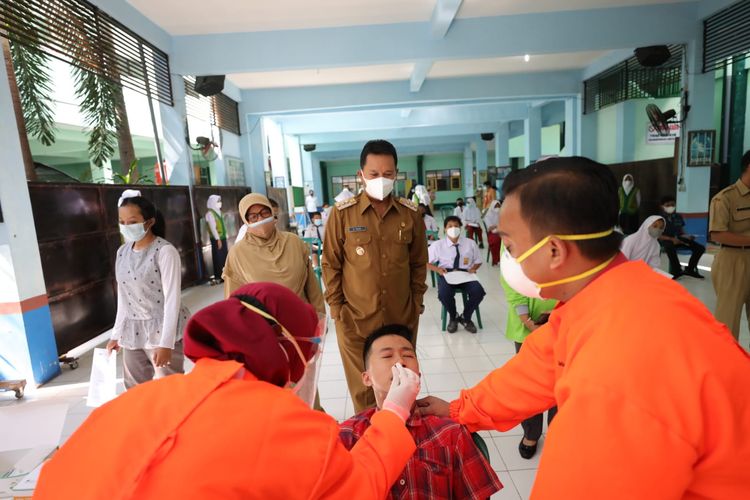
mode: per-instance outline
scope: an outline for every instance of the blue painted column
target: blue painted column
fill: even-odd
[[[174,74],[171,76],[174,106],[169,106],[158,102],[162,128],[160,138],[163,145],[163,155],[168,167],[168,177],[170,185],[190,185],[192,173],[190,171],[192,164],[191,152],[185,142],[186,132],[185,128],[186,120],[186,110],[184,84],[182,76]]]
[[[562,153],[565,156],[576,156],[580,155],[580,106],[581,100],[579,96],[575,98],[570,98],[565,100],[565,146]]]
[[[240,102],[240,116],[245,118],[241,120],[244,125],[244,129],[241,136],[242,144],[241,150],[244,164],[246,182],[253,192],[266,194],[265,166],[266,162],[264,150],[264,141],[262,127],[262,122],[260,116],[247,114],[243,112],[244,102]]]
[[[478,177],[482,171],[486,173],[488,165],[488,153],[487,142],[478,137],[475,143],[476,153],[476,165]]]
[[[635,161],[635,111],[636,107],[634,101],[627,101],[617,104],[616,141],[616,156],[615,163]]]
[[[541,106],[530,107],[528,116],[524,121],[525,145],[525,161],[527,165],[531,164],[537,160],[541,155],[541,127],[542,123],[541,114]]]
[[[495,133],[495,166],[506,166],[510,164],[509,155],[509,136],[510,130],[507,122],[500,125]]]
[[[472,147],[468,144],[464,149],[464,162],[463,175],[464,191],[466,197],[475,196],[475,187],[473,173],[474,167]]]
[[[700,70],[702,63],[702,39],[699,35],[696,40],[689,43],[687,47],[687,59],[689,74],[683,73],[683,79],[687,77],[687,86],[690,90],[689,103],[691,107],[687,120],[682,129],[680,142],[681,165],[684,165],[683,186],[679,185],[680,175],[678,172],[678,183],[677,202],[678,210],[685,213],[702,214],[708,212],[709,208],[710,167],[687,167],[687,138],[689,130],[713,130],[714,78],[713,72],[702,74]]]
[[[14,110],[6,71],[0,71],[0,148],[2,163],[2,174],[0,182],[0,207],[2,214],[0,225],[0,380],[17,379],[26,379],[31,386],[45,382],[60,373],[57,350],[40,257]],[[0,61],[5,68],[4,56],[0,50]]]

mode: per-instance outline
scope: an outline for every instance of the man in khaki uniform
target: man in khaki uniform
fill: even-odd
[[[376,404],[372,390],[364,385],[361,375],[364,371],[363,351],[365,340],[375,329],[388,324],[398,323],[407,325],[413,332],[415,346],[419,316],[423,310],[423,296],[426,291],[426,266],[428,258],[425,225],[412,201],[390,195],[397,172],[397,155],[394,147],[386,141],[370,141],[365,145],[360,158],[360,176],[365,185],[365,191],[352,198],[337,203],[328,218],[322,258],[322,266],[327,300],[336,323],[336,334],[349,390],[357,413]]]
[[[750,150],[742,156],[742,173],[740,179],[733,185],[719,192],[711,201],[709,230],[712,241],[722,245],[715,259],[712,269],[712,280],[717,296],[715,317],[730,328],[735,338],[739,337],[742,308],[746,307],[746,314],[750,319]]]

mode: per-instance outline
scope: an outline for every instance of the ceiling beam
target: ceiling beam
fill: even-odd
[[[386,82],[277,89],[244,90],[242,94],[242,107],[247,113],[267,114],[315,111],[364,107],[416,107],[427,103],[481,100],[503,100],[507,101],[532,99],[559,98],[578,95],[581,90],[581,70],[547,72],[438,79],[434,79],[418,93],[413,93],[401,82]]]
[[[470,124],[430,126],[406,128],[397,128],[378,130],[364,130],[345,132],[338,132],[316,133],[300,135],[300,140],[302,144],[312,143],[316,144],[353,142],[363,144],[369,140],[376,138],[380,138],[388,140],[407,139],[418,139],[441,138],[457,136],[470,136],[496,129],[500,122],[487,122]]]
[[[433,39],[443,39],[447,33],[457,14],[462,3],[462,0],[436,0],[436,4],[432,14],[431,23],[431,31]]]
[[[410,81],[410,90],[413,94],[419,92],[433,64],[433,61],[418,61],[414,66],[411,76]]]
[[[702,37],[694,2],[675,3],[486,17],[455,19],[446,38],[437,41],[427,34],[431,28],[430,22],[402,23],[334,28],[178,36],[173,37],[170,58],[171,72],[179,74],[227,74],[244,72],[355,66],[433,60],[516,56],[526,54],[546,54],[598,50],[609,50],[651,45],[686,42]]]

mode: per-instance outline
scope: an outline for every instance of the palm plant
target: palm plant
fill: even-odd
[[[46,146],[52,145],[55,141],[55,128],[54,113],[51,106],[51,79],[49,74],[48,57],[41,51],[32,45],[24,45],[14,42],[10,42],[10,50],[23,116],[26,126],[26,132]]]

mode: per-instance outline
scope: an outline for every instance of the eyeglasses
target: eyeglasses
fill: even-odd
[[[261,212],[253,213],[249,212],[245,215],[248,222],[256,222],[263,219],[270,217],[272,213],[270,209],[264,208]]]

